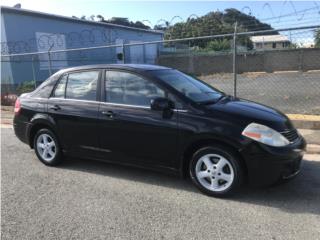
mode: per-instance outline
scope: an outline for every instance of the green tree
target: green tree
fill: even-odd
[[[238,24],[239,30],[246,31],[268,30],[270,30],[274,29],[269,24],[261,22],[256,18],[254,16],[248,15],[239,11],[236,9],[230,8],[232,9],[226,9],[224,14],[222,15],[223,21],[224,23],[231,24],[238,22]],[[280,34],[276,31],[272,31],[273,32],[262,33],[257,34],[259,35],[269,35]]]
[[[225,39],[215,39],[215,40],[208,42],[207,46],[206,47],[207,50],[219,51],[223,51],[230,50],[231,48],[231,44],[229,40]]]
[[[28,92],[32,92],[35,88],[34,81],[25,81],[23,82],[18,86],[16,90],[18,94],[26,93]]]
[[[130,21],[129,20],[128,18],[118,17],[113,17],[110,19],[105,19],[102,15],[98,14],[100,15],[92,15],[89,17],[87,17],[84,15],[79,18],[75,16],[72,16],[72,18],[84,20],[88,20],[95,21],[95,19],[96,17],[99,22],[103,22],[115,24],[125,26],[138,28],[145,29],[150,29],[150,27],[146,25],[139,21],[134,22]]]
[[[169,28],[169,22],[167,21],[165,21],[165,25],[161,24],[159,24],[154,26],[154,30],[158,30],[165,31]]]
[[[223,12],[217,11],[210,12],[204,16],[194,19],[189,19],[185,22],[176,23],[175,25],[167,27],[165,30],[165,39],[169,39],[184,38],[201,36],[222,34],[231,33],[234,31],[234,25],[236,21],[238,24],[238,32],[250,31],[263,30],[272,30],[272,27],[268,24],[261,22],[253,16],[248,15],[237,10],[230,8],[232,9],[227,9]],[[250,49],[252,48],[252,42],[248,36],[239,36],[237,43]],[[190,46],[196,46],[201,48],[205,48],[211,40],[195,40],[190,42]],[[265,34],[278,34],[277,30]],[[223,41],[227,41],[231,39],[230,36]],[[217,45],[217,42],[213,43],[209,43],[212,44]],[[261,33],[258,35],[262,35]]]
[[[126,18],[118,17],[113,17],[110,19],[106,20],[100,15],[99,14],[99,18],[101,22],[111,23],[114,24],[121,25],[125,26],[138,28],[145,29],[150,29],[150,27],[146,25],[139,21],[133,22],[128,20],[130,19]]]

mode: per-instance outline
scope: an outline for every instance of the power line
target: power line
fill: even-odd
[[[255,18],[252,16],[250,16],[254,18],[252,20],[241,21],[241,23],[245,23],[260,22],[264,22],[269,23],[266,21],[270,20],[274,20],[279,22],[279,19],[286,17],[295,17],[298,15],[296,14],[302,12],[304,13],[311,10],[317,9],[317,7],[312,7],[314,8],[310,8],[295,12],[283,15],[281,15],[269,18],[261,19]],[[310,13],[318,13],[320,16],[320,11],[317,11],[313,12]]]
[[[305,19],[303,20],[305,21],[294,22],[292,19],[284,21],[277,23],[273,23],[269,24],[268,22],[268,24],[272,26],[270,27],[276,28],[282,25],[284,25],[284,23],[289,23],[289,24],[291,23],[296,25],[300,24],[300,25],[311,21],[311,22],[315,23],[314,19],[316,18],[314,17],[310,17]],[[241,23],[240,22],[240,26],[244,28],[249,28],[257,26],[259,24],[250,24],[244,25]],[[320,22],[320,15],[318,16],[319,18],[319,24]]]

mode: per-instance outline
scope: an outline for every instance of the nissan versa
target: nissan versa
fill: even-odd
[[[257,185],[269,185],[294,176],[298,173],[306,145],[305,141],[285,115],[278,111],[269,107],[227,95],[199,80],[174,69],[150,65],[96,65],[76,67],[62,70],[56,73],[44,82],[33,92],[21,95],[15,103],[14,131],[17,137],[34,149],[39,160],[45,164],[52,166],[60,163],[65,155],[81,157],[175,173],[183,176],[190,175],[195,186],[208,195],[223,196],[235,192],[244,181]]]

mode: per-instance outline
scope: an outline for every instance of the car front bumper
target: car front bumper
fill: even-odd
[[[289,179],[294,177],[299,173],[302,162],[303,157],[306,147],[306,143],[303,137],[299,135],[299,138],[293,143],[285,147],[272,147],[262,144],[255,142],[250,143],[250,144],[240,152],[245,160],[248,174],[249,183],[253,185],[260,186],[264,186],[273,184],[282,179]]]

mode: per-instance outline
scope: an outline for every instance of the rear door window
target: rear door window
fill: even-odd
[[[101,71],[87,71],[83,72],[69,73],[68,78],[66,89],[66,98],[70,99],[74,99],[85,100],[95,101],[97,96],[97,85],[99,77],[99,72]]]

